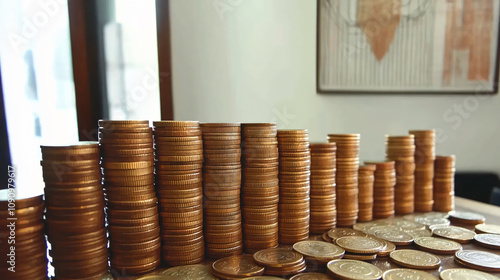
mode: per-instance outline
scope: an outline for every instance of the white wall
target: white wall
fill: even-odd
[[[279,128],[308,128],[312,141],[325,141],[327,133],[357,132],[362,134],[361,160],[380,160],[384,158],[385,148],[385,134],[406,134],[409,129],[439,128],[437,154],[457,154],[457,170],[464,171],[478,170],[500,172],[500,150],[498,146],[500,135],[500,99],[499,95],[487,96],[466,95],[364,94],[316,94],[316,0],[177,0],[171,2],[174,109],[176,120],[198,120],[208,122],[262,122],[277,121]],[[457,111],[456,106],[465,106],[462,115]]]

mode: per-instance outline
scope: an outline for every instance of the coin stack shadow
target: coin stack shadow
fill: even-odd
[[[278,178],[279,166],[279,159],[277,135],[277,128],[275,123],[256,123],[254,124],[242,124],[242,152],[243,172],[242,189],[243,223],[244,245],[246,253],[254,253],[259,250],[278,246],[278,218],[279,184]]]
[[[304,129],[302,130],[278,130],[279,170],[279,242],[285,244],[292,244],[307,239],[309,235],[310,209],[310,166],[311,162],[308,131]]]
[[[22,280],[26,279],[35,280],[40,279],[47,280],[47,244],[45,239],[43,215],[45,206],[44,205],[42,195],[28,198],[17,198],[15,188],[0,190],[0,217],[1,221],[0,238],[0,258],[1,262],[0,267],[0,275],[9,275],[7,279],[16,280]],[[14,186],[16,177],[9,177],[10,180]],[[14,271],[8,270],[13,267]],[[14,250],[10,247],[13,246]]]
[[[437,156],[435,160],[434,169],[434,176],[433,195],[434,201],[433,210],[440,212],[448,212],[454,210],[454,187],[455,165],[455,155],[449,156]]]
[[[336,143],[310,143],[311,159],[310,192],[310,233],[321,234],[330,229],[336,227],[336,197],[335,186],[336,158]]]
[[[328,142],[335,142],[337,147],[336,162],[336,185],[337,199],[336,203],[337,209],[337,226],[346,227],[354,225],[357,221],[359,208],[358,201],[358,180],[359,154],[360,134],[328,134]]]
[[[204,195],[204,215],[206,247],[207,257],[215,259],[243,253],[240,199],[241,179],[241,127],[240,123],[202,123],[201,127],[203,139],[204,151],[203,189]]]
[[[415,162],[416,166],[415,171],[415,184],[414,188],[415,202],[415,211],[420,212],[430,212],[433,208],[433,183],[434,171],[435,149],[435,129],[431,130],[410,130],[409,133],[415,135]]]
[[[359,188],[358,199],[359,210],[358,217],[358,222],[365,222],[373,220],[373,214],[374,192],[374,173],[376,169],[376,165],[364,165],[359,167],[358,174],[358,190]]]
[[[156,269],[160,264],[160,253],[161,245],[159,233],[159,222],[157,204],[157,199],[154,187],[154,159],[152,130],[149,126],[149,121],[108,121],[100,120],[99,125],[99,138],[102,154],[101,164],[104,177],[104,187],[105,191],[107,220],[109,236],[110,266],[117,273],[123,275],[134,275],[143,273]]]
[[[154,125],[156,181],[155,182],[159,199],[159,208],[161,219],[162,256],[163,261],[170,266],[185,265],[198,263],[204,260],[203,210],[202,168],[203,164],[203,146],[200,126],[198,121],[155,121]]]
[[[415,154],[414,135],[398,136],[390,136],[386,135],[386,159],[390,161],[395,161],[396,174],[395,197],[395,214],[409,214],[414,212],[414,202],[415,198],[414,193],[414,186],[415,180],[414,176],[415,172]]]
[[[374,186],[373,191],[374,195],[373,216],[374,219],[380,219],[392,217],[395,213],[394,188],[396,182],[395,161],[386,161],[384,162],[365,162],[365,164],[369,164],[376,165],[376,169],[374,173]]]
[[[104,211],[104,200],[99,162],[100,151],[97,142],[86,142],[72,146],[41,146],[43,177],[45,184],[46,230],[47,238],[51,245],[50,254],[56,277],[62,279],[93,279],[107,272],[108,268],[108,255]]]

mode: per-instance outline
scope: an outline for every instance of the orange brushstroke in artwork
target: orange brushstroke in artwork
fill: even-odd
[[[473,42],[470,47],[469,63],[468,80],[485,81],[489,80],[490,68],[490,62],[491,60],[490,55],[491,37],[493,17],[493,0],[481,0],[476,3],[473,38]]]
[[[401,0],[358,0],[357,5],[357,24],[365,35],[370,45],[371,49],[377,60],[381,61],[385,55],[387,53],[394,38],[396,30],[400,22],[401,16]]]

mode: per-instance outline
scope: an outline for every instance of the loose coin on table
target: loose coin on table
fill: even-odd
[[[384,248],[385,244],[377,240],[366,237],[358,236],[344,236],[346,237],[341,237],[334,241],[338,245],[348,252],[358,254],[375,254],[379,252]]]
[[[458,251],[462,249],[462,246],[458,243],[454,241],[441,238],[431,237],[419,237],[414,240],[415,244],[422,250],[437,254],[453,254]]]
[[[455,253],[455,261],[463,265],[471,268],[476,269],[493,272],[500,272],[500,255],[483,251],[475,250],[463,250]]]
[[[454,222],[471,225],[475,225],[484,223],[485,219],[486,218],[482,215],[477,213],[469,212],[456,211],[453,211],[449,212],[449,219]]]
[[[270,276],[255,276],[257,277],[252,277],[244,278],[241,280],[283,280],[283,278],[276,277]]]
[[[164,271],[160,275],[166,280],[218,280],[218,278],[214,276],[210,273],[210,268],[205,265],[198,264],[196,265],[192,265],[178,266],[170,268]]]
[[[328,231],[328,236],[334,241],[339,238],[345,236],[366,236],[366,234],[358,230],[351,229],[347,228],[335,228]]]
[[[465,243],[469,242],[474,239],[475,234],[476,233],[472,231],[461,227],[453,226],[441,226],[432,229],[432,233],[437,236],[453,240],[460,243]]]
[[[475,231],[478,233],[485,233],[496,234],[500,235],[500,227],[499,225],[485,224],[479,224],[475,226]]]
[[[293,249],[299,253],[305,256],[306,258],[315,260],[319,262],[326,263],[331,260],[338,259],[342,258],[345,252],[342,248],[334,244],[322,241],[301,241],[293,244]]]
[[[269,275],[278,276],[284,276],[296,274],[304,271],[306,268],[305,260],[302,254],[285,248],[269,248],[256,252],[253,256],[254,260],[256,263],[265,267],[265,273]]]
[[[439,268],[441,261],[438,257],[432,254],[416,250],[408,249],[399,250],[393,251],[390,255],[391,260],[395,263],[402,266],[410,268],[419,269],[432,269]]]
[[[413,238],[411,235],[400,230],[394,230],[388,229],[386,230],[378,230],[374,232],[375,236],[385,240],[388,241],[392,242],[397,245],[407,245],[412,243],[413,242]]]
[[[391,269],[384,272],[383,277],[384,280],[437,280],[437,278],[432,275],[431,274],[424,271],[412,269],[404,268],[398,268],[394,269]]]
[[[212,265],[212,274],[219,277],[224,278],[241,278],[253,276],[261,276],[264,272],[264,267],[257,265],[254,261],[252,255],[236,255],[234,256],[226,257],[215,261]]]
[[[500,250],[500,235],[494,234],[477,234],[474,238],[477,243],[482,246],[485,247],[493,249]]]
[[[383,273],[379,268],[374,265],[362,261],[354,260],[347,260],[344,259],[340,260],[334,260],[330,261],[327,265],[328,270],[335,276],[342,279],[365,280],[376,280],[381,278]]]
[[[290,280],[333,280],[328,275],[321,273],[311,272],[307,272],[309,273],[301,273],[294,276],[289,279]]]
[[[449,269],[443,270],[440,274],[440,278],[443,280],[468,280],[472,279],[479,280],[499,280],[500,278],[499,278],[488,273],[487,273],[472,269],[458,268],[452,268],[454,269]]]

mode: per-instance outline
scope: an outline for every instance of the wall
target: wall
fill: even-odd
[[[171,1],[174,109],[176,120],[198,120],[208,122],[262,122],[277,121],[279,128],[308,128],[312,141],[325,141],[326,133],[361,133],[361,160],[380,160],[384,158],[385,148],[385,134],[406,134],[409,129],[420,129],[435,128],[439,131],[437,151],[441,155],[457,154],[457,170],[462,171],[478,170],[500,172],[500,150],[497,145],[500,138],[500,97],[476,95],[370,94],[317,94],[315,82],[316,66],[316,0],[213,0],[208,1],[190,0]]]

